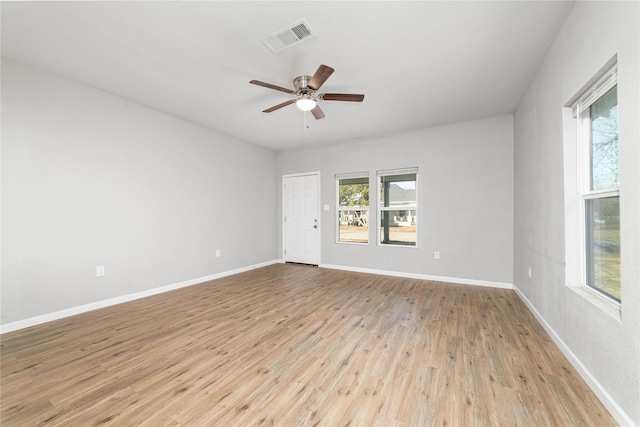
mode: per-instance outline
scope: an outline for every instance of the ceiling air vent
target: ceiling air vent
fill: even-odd
[[[314,35],[309,26],[305,20],[300,20],[273,34],[261,40],[264,45],[275,54],[287,49],[305,40],[312,38]]]

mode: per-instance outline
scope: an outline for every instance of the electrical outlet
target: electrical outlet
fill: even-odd
[[[434,254],[434,259],[439,260],[440,258],[440,253],[439,251],[435,251]]]
[[[218,248],[218,250],[216,250],[215,255],[216,257],[220,257],[221,256],[221,252]]]
[[[532,269],[529,265],[527,272],[529,280],[530,279],[532,278]]]
[[[96,277],[101,277],[105,275],[105,267],[103,266],[96,266]]]

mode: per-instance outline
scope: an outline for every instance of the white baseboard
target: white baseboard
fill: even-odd
[[[471,279],[457,278],[421,274],[382,270],[339,265],[324,264],[320,264],[319,267],[333,269],[374,274],[417,279],[451,283],[498,288],[505,289],[512,289],[513,285],[509,283],[497,282]]]
[[[636,425],[623,409],[616,402],[599,382],[584,365],[555,331],[545,320],[523,293],[514,285],[513,289],[520,298],[527,306],[565,356],[591,389],[601,401],[611,414],[621,426],[636,427]]]
[[[216,279],[248,271],[273,264],[278,263],[280,260],[272,260],[266,262],[210,275],[181,282],[118,297],[70,308],[9,323],[4,325],[0,325],[0,335],[6,333],[22,329],[71,316],[98,309],[170,291]]]

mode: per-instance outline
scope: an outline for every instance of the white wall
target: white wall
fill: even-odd
[[[276,259],[276,155],[273,151],[249,144],[197,125],[169,116],[51,73],[2,59],[2,324],[9,323],[244,267]],[[95,269],[99,265],[106,266],[106,276],[97,279]],[[216,249],[221,249],[221,258],[214,257]]]
[[[623,424],[640,424],[640,150],[638,123],[640,115],[639,102],[640,2],[577,2],[515,113],[515,187],[514,284],[574,362],[614,415]],[[618,57],[618,89],[620,138],[622,293],[621,321],[613,318],[565,285],[565,266],[563,166],[563,107],[616,53]],[[527,266],[532,266],[532,280],[527,279]]]
[[[333,146],[312,147],[278,153],[278,175],[321,171],[321,205],[330,204],[330,211],[321,211],[321,264],[457,279],[464,279],[468,282],[489,282],[497,285],[510,287],[512,283],[513,201],[513,122],[511,114],[473,121],[457,123],[385,136]],[[375,230],[370,231],[370,243],[366,246],[335,243],[336,212],[335,174],[369,171],[371,183],[375,183],[377,170],[413,167],[419,167],[418,197],[419,201],[417,247],[381,247],[376,245]],[[372,197],[370,224],[376,224],[375,197]],[[282,228],[278,232],[280,254],[282,247]],[[434,261],[434,251],[440,251],[441,258]],[[281,214],[281,196],[279,192],[278,218]]]

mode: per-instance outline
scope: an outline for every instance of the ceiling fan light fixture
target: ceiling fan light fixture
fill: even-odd
[[[314,109],[317,105],[317,100],[313,99],[310,95],[305,95],[296,100],[296,106],[302,111],[310,111]]]

